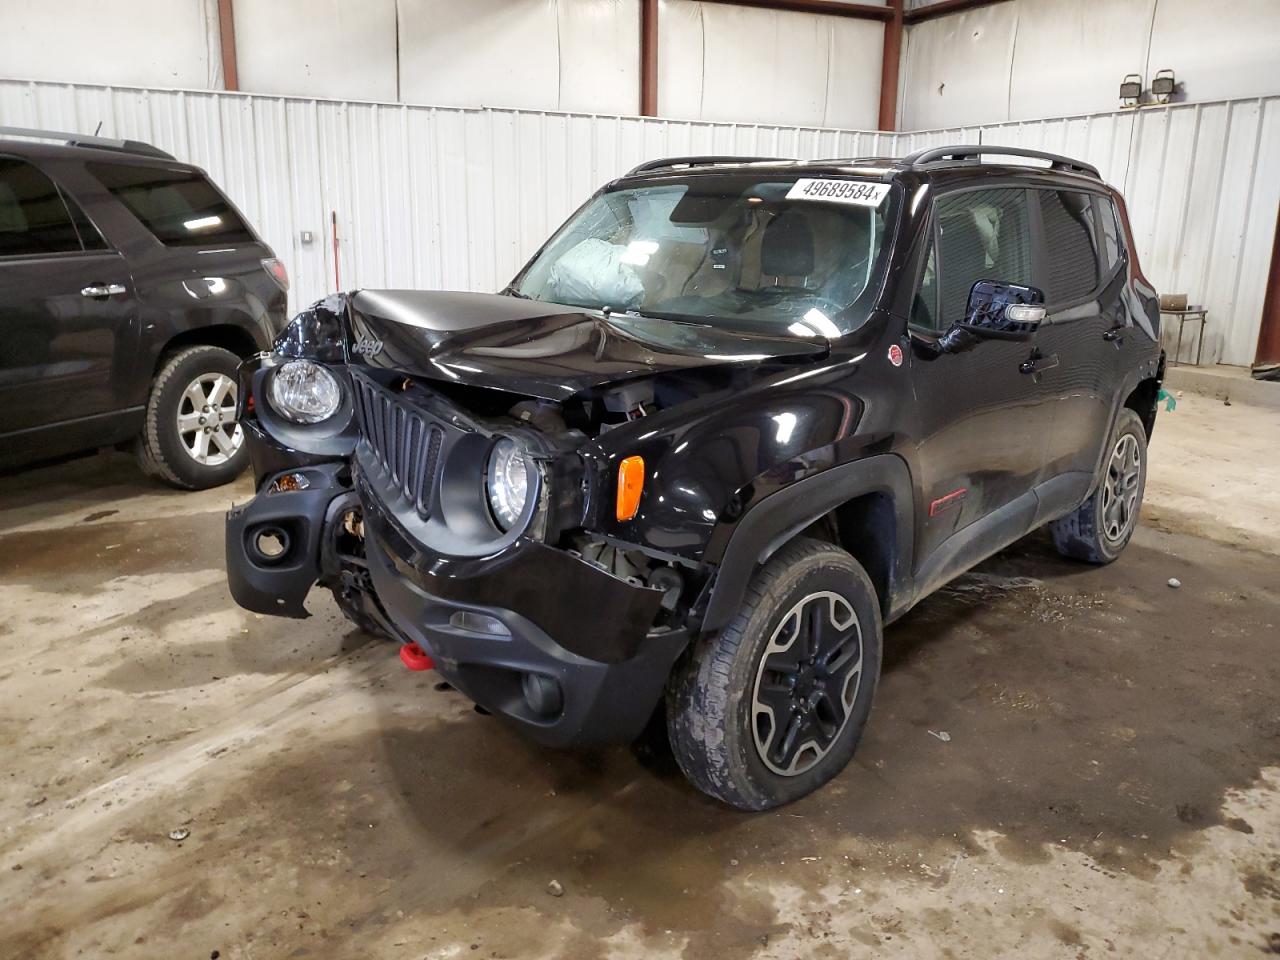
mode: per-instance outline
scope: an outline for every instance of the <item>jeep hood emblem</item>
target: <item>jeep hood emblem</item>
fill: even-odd
[[[361,336],[353,346],[352,351],[355,354],[371,358],[377,355],[382,351],[384,344],[382,340],[373,336]]]

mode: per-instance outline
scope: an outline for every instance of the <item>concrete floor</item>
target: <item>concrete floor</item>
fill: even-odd
[[[306,623],[261,618],[233,607],[223,583],[221,510],[249,486],[184,496],[155,487],[114,456],[0,478],[0,957],[190,958],[697,957],[1230,957],[1280,952],[1280,487],[1275,471],[1280,415],[1189,395],[1156,429],[1145,524],[1120,562],[1099,570],[1059,560],[1043,535],[1033,535],[924,603],[888,632],[885,674],[867,736],[851,768],[818,795],[774,814],[743,816],[700,797],[665,762],[624,749],[558,754],[530,745],[424,675],[404,671],[390,646],[362,637],[319,596]]]

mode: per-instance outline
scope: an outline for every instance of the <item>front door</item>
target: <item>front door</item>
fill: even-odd
[[[33,164],[17,158],[0,157],[0,436],[116,411],[123,406],[137,340],[138,307],[124,258],[108,246],[74,201]]]
[[[921,496],[916,552],[921,564],[921,588],[925,591],[991,551],[985,547],[996,540],[1008,542],[1030,529],[1035,513],[1034,488],[1045,473],[1047,415],[1041,377],[1025,371],[1037,342],[954,336],[953,324],[964,320],[970,289],[980,279],[1027,285],[1032,283],[1032,248],[1027,190],[1013,187],[964,190],[943,195],[935,201],[932,246],[911,317],[912,370],[917,412],[917,469]]]

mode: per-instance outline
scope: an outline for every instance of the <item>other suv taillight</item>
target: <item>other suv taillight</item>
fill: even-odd
[[[276,258],[261,259],[262,266],[266,270],[281,289],[283,291],[287,292],[289,288],[289,279],[286,267],[282,261]]]

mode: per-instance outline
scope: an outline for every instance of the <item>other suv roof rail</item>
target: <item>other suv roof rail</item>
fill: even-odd
[[[640,164],[628,172],[627,177],[644,172],[680,167],[711,166],[711,165],[762,162],[793,162],[788,158],[718,155],[673,157],[650,160]]]
[[[1051,169],[1066,172],[1079,173],[1101,179],[1098,169],[1090,164],[1052,153],[1027,148],[990,145],[957,145],[923,149],[904,158],[903,164],[910,167],[924,167],[930,164],[948,161],[980,161],[981,155],[1004,155],[1037,159],[1050,161]]]
[[[29,128],[0,126],[0,137],[13,136],[36,139],[61,141],[70,146],[77,146],[97,148],[168,160],[176,160],[172,155],[154,146],[141,141],[100,137],[69,132],[51,131]]]

